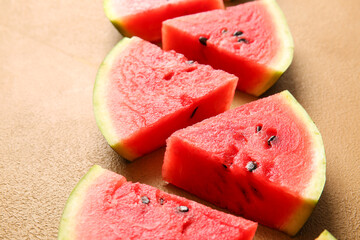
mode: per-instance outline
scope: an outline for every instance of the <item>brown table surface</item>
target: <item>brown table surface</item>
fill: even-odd
[[[0,33],[0,239],[56,239],[61,214],[67,198],[75,185],[94,163],[124,175],[130,180],[149,184],[169,192],[204,202],[174,187],[166,185],[161,178],[161,168],[164,148],[132,163],[125,162],[109,147],[96,125],[92,109],[92,91],[97,69],[106,54],[121,37],[104,15],[102,1],[44,0],[12,1],[0,0]],[[323,137],[327,158],[327,180],[323,194],[311,217],[295,239],[314,239],[325,227],[340,239],[360,239],[360,122],[360,0],[341,1],[333,0],[277,0],[287,18],[295,43],[294,59],[290,68],[265,95],[272,94],[287,89],[298,99],[316,123]],[[254,239],[292,239],[282,233],[260,226]],[[250,101],[251,97],[237,93],[234,106]]]

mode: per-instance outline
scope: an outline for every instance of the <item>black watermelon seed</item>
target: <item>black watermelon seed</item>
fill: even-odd
[[[263,126],[259,125],[256,127],[256,132],[257,132],[261,131],[262,127]]]
[[[228,168],[226,164],[222,164],[222,165],[226,170]]]
[[[190,117],[190,118],[194,118],[193,117],[195,114],[198,108],[197,106],[193,111]]]
[[[253,161],[249,161],[246,166],[246,167],[249,172],[253,172],[257,167],[257,163]]]
[[[225,28],[224,27],[221,31],[222,34],[223,32],[223,34],[228,32],[229,31]]]
[[[159,201],[162,206],[164,203],[164,199],[162,198],[160,198]]]
[[[240,42],[249,43],[248,40],[245,39],[245,38],[241,38],[236,41]]]
[[[189,64],[193,64],[195,62],[193,60],[189,60],[185,63]]]
[[[147,204],[150,202],[149,198],[146,196],[142,196],[141,199],[142,203]]]
[[[202,45],[207,46],[207,40],[209,40],[205,37],[201,36],[200,38],[199,36],[199,41]]]
[[[180,206],[176,208],[181,212],[188,212],[189,210],[190,209],[186,206]]]
[[[272,141],[277,137],[273,135],[274,136],[271,136],[267,141],[267,143],[270,147],[271,145],[271,141]]]
[[[240,36],[244,33],[241,31],[237,31],[232,35],[235,36]]]

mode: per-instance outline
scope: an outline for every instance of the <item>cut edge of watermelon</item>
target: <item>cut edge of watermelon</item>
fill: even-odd
[[[108,54],[100,66],[96,78],[94,86],[93,95],[93,107],[97,125],[110,146],[117,152],[122,156],[127,159],[135,159],[137,156],[137,154],[131,151],[124,146],[123,145],[116,134],[115,128],[111,120],[110,113],[107,107],[102,107],[107,105],[106,100],[106,92],[108,84],[108,81],[104,81],[104,79],[109,79],[103,76],[109,73],[111,68],[111,64],[114,60],[128,45],[132,39],[123,37]]]
[[[275,0],[262,0],[272,17],[276,26],[276,30],[277,34],[283,45],[282,47],[282,51],[277,54],[277,56],[269,65],[273,70],[281,74],[286,71],[286,70],[290,65],[292,61],[293,57],[294,47],[294,42],[284,14],[283,12]]]
[[[76,217],[80,209],[80,207],[84,200],[85,194],[90,186],[92,185],[94,181],[102,175],[106,170],[95,164],[81,179],[72,191],[66,203],[60,222],[58,237],[59,240],[68,239],[74,239],[75,232],[76,232],[75,228],[77,224]]]
[[[324,147],[321,135],[315,124],[306,111],[288,90],[286,90],[280,93],[286,100],[286,102],[294,112],[303,122],[311,135],[314,153],[313,169],[315,169],[311,179],[308,184],[307,188],[303,192],[301,195],[304,199],[304,203],[297,209],[286,226],[283,226],[283,231],[287,233],[292,236],[296,234],[305,223],[311,214],[321,195],[325,184],[326,176],[326,160]]]

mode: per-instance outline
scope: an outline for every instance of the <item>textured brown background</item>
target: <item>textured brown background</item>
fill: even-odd
[[[174,187],[165,185],[160,176],[163,148],[133,163],[126,163],[109,147],[96,126],[92,110],[92,90],[97,69],[105,55],[121,37],[103,14],[102,1],[38,0],[17,1],[0,0],[0,131],[0,239],[53,239],[57,237],[57,230],[64,204],[72,189],[85,172],[95,163],[124,175],[130,180],[149,184],[170,192],[198,200]],[[326,228],[340,239],[360,239],[360,135],[360,0],[341,1],[335,0],[277,0],[286,16],[295,41],[295,53],[292,65],[275,86],[268,91],[266,95],[289,89],[313,118],[322,134],[327,154],[327,182],[322,196],[317,207],[305,226],[295,239],[312,239]],[[255,239],[291,239],[282,233],[260,226]],[[237,94],[237,104],[251,101],[249,97]]]

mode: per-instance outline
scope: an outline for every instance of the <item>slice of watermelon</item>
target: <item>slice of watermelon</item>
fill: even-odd
[[[61,219],[58,238],[62,240],[69,239],[181,239],[242,239],[247,240],[253,238],[257,227],[257,223],[212,209],[195,202],[163,192],[153,187],[137,183],[126,182],[124,177],[95,165],[90,170],[75,187],[68,200]]]
[[[163,21],[172,18],[205,11],[217,9],[223,9],[224,7],[222,0],[145,0],[104,0],[104,8],[106,15],[116,28],[125,36],[129,37],[134,36],[138,36],[146,40],[155,42],[161,40],[161,26]]]
[[[155,45],[136,37],[130,39],[126,38],[117,44],[105,59],[99,69],[94,88],[93,101],[95,115],[98,126],[111,147],[128,160],[132,160],[165,145],[165,140],[175,131],[229,109],[233,98],[238,77],[219,70],[214,70],[209,66],[201,65],[186,59],[183,55],[173,52],[165,52]]]
[[[336,240],[336,239],[331,233],[326,230],[325,230],[314,240]]]
[[[278,94],[233,109],[176,132],[168,139],[162,173],[165,180],[190,192],[214,204],[270,227],[279,229],[294,236],[307,220],[321,195],[325,182],[325,154],[321,136],[315,125],[306,112],[287,90]]]
[[[222,69],[238,76],[239,80],[237,88],[242,91],[258,96],[271,87],[291,63],[293,56],[293,41],[284,16],[280,8],[274,0],[264,0],[251,2],[227,8],[226,10],[217,10],[180,17],[165,21],[162,28],[163,48],[167,50],[173,49],[178,52],[182,53],[190,59],[196,60],[202,63],[209,64],[218,69]]]

